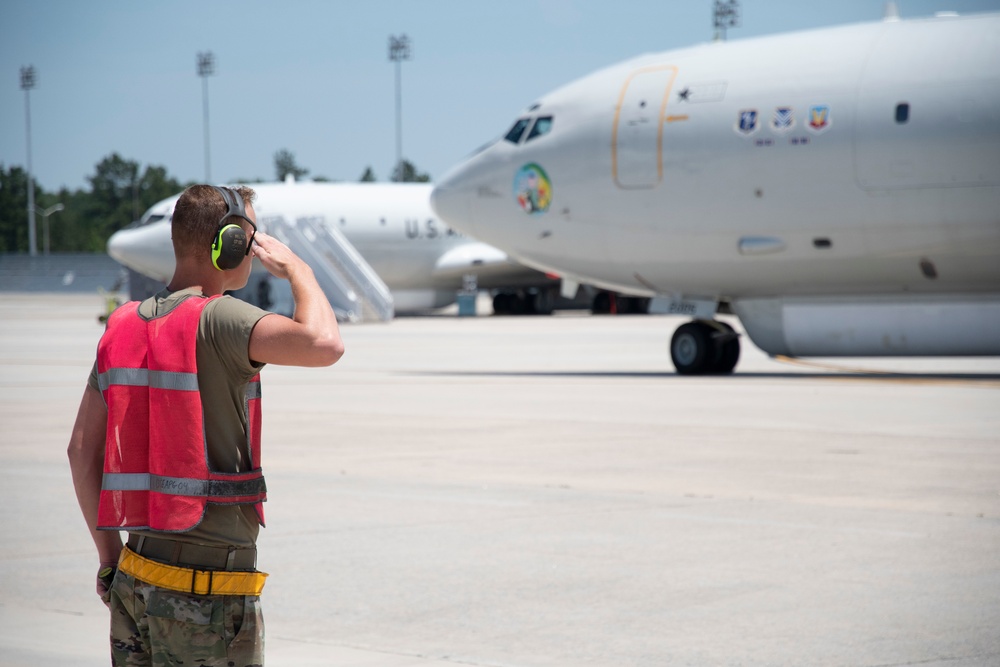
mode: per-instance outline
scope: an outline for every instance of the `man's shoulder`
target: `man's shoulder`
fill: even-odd
[[[218,359],[231,368],[239,369],[240,377],[245,379],[259,371],[259,365],[251,364],[248,354],[249,341],[257,322],[269,313],[249,303],[228,295],[210,299],[201,314],[199,329],[199,346],[203,341],[218,353]]]
[[[241,340],[248,340],[258,321],[270,313],[250,303],[228,295],[209,299],[200,316],[201,331],[207,338],[226,339],[234,337]]]
[[[203,317],[248,320],[255,322],[264,316],[270,313],[245,301],[229,295],[224,295],[219,297],[210,299],[203,312]]]

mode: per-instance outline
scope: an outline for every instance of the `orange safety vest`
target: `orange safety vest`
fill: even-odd
[[[209,470],[203,411],[197,376],[196,345],[199,318],[204,308],[213,298],[187,297],[168,314],[147,320],[138,314],[138,300],[120,306],[108,319],[107,329],[98,346],[98,381],[108,409],[104,470],[98,517],[98,529],[185,532],[201,522],[207,504],[253,504],[260,522],[264,525],[262,502],[266,500],[266,486],[259,466],[261,421],[259,373],[249,381],[244,407],[249,427],[247,435],[251,461],[247,472],[227,473]]]

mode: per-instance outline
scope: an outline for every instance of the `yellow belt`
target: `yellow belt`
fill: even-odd
[[[200,570],[163,564],[144,558],[126,547],[122,550],[118,565],[119,570],[151,585],[171,590],[200,595],[248,595],[259,596],[264,586],[267,573],[261,572],[243,572]]]

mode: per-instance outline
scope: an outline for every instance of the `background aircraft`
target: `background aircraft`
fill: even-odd
[[[739,340],[731,326],[713,319],[717,312],[735,312],[753,342],[768,353],[799,356],[1000,355],[1000,15],[949,16],[901,21],[893,15],[880,22],[699,46],[640,57],[599,71],[546,95],[526,109],[503,138],[472,156],[439,181],[432,195],[432,206],[447,224],[495,245],[526,265],[563,276],[567,294],[577,282],[660,299],[666,311],[693,316],[671,339],[671,357],[679,373],[731,372],[739,358]]]
[[[559,298],[558,280],[510,260],[502,251],[459,234],[442,223],[429,207],[430,184],[340,183],[288,182],[251,184],[257,193],[255,209],[261,228],[280,237],[312,265],[340,316],[361,318],[359,307],[336,291],[356,293],[389,289],[389,314],[422,312],[455,303],[457,293],[467,286],[467,276],[475,276],[475,288],[498,291],[494,303],[501,312],[549,312],[554,305],[566,306],[569,302]],[[173,275],[174,261],[170,237],[170,219],[179,194],[153,205],[134,226],[116,232],[108,241],[108,252],[114,259],[141,276],[131,276],[131,298],[141,298],[159,289]],[[290,295],[282,281],[270,280],[266,271],[257,267],[247,287],[237,296],[275,310],[290,309]],[[361,275],[368,266],[376,275],[343,276],[335,273],[360,258]]]

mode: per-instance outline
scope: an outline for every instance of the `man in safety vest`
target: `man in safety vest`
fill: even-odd
[[[336,317],[308,265],[279,241],[257,230],[252,188],[188,187],[176,204],[171,227],[177,268],[167,288],[148,300],[124,304],[110,316],[72,433],[68,451],[76,494],[99,554],[97,591],[111,611],[112,664],[216,665],[231,667],[263,664],[263,627],[259,596],[267,575],[256,568],[256,537],[265,520],[261,504],[267,498],[260,460],[260,370],[266,363],[301,366],[330,366],[344,353]],[[254,256],[271,275],[289,281],[296,308],[292,318],[265,311],[223,293],[246,286]],[[122,544],[121,531],[128,531],[127,544]]]

